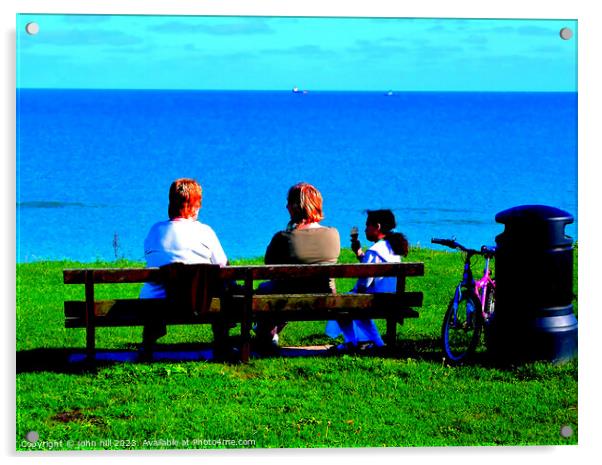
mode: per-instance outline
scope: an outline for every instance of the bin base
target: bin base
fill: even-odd
[[[572,315],[537,318],[521,331],[517,330],[516,326],[512,327],[501,324],[492,324],[486,333],[487,352],[494,361],[501,363],[525,363],[537,361],[548,361],[559,364],[568,362],[576,358],[578,354],[578,330],[576,317]]]

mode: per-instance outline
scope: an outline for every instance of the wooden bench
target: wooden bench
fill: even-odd
[[[390,346],[395,345],[397,324],[403,324],[404,318],[417,318],[418,314],[412,307],[422,307],[423,293],[406,291],[406,277],[424,276],[424,263],[375,264],[287,265],[229,266],[175,264],[160,268],[126,269],[64,269],[64,283],[85,285],[85,301],[64,301],[65,328],[86,328],[86,353],[89,359],[95,359],[95,331],[96,327],[142,326],[154,321],[161,321],[168,325],[179,324],[207,324],[226,318],[229,322],[241,324],[241,360],[245,362],[249,360],[252,322],[266,318],[283,321],[309,321],[332,320],[339,318],[360,318],[383,319],[387,321],[385,341]],[[320,278],[351,278],[391,276],[397,277],[396,293],[362,294],[281,294],[263,295],[255,293],[254,282],[258,280]],[[168,299],[145,299],[95,300],[95,284],[138,283],[161,282],[170,289]],[[224,282],[243,282],[234,295],[219,295]]]

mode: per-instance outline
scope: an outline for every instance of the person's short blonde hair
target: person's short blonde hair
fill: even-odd
[[[193,218],[197,215],[202,203],[202,188],[195,179],[181,178],[176,180],[171,184],[169,192],[169,205],[168,210],[169,218],[172,219],[179,217],[186,218]]]
[[[291,222],[297,224],[319,222],[324,218],[323,211],[323,201],[322,196],[318,189],[308,183],[301,182],[291,187],[288,192],[287,201],[291,216]]]

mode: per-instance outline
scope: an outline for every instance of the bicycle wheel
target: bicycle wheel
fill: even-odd
[[[464,292],[456,306],[456,304],[453,298],[449,305],[444,318],[442,329],[442,344],[445,357],[452,362],[459,362],[464,360],[472,354],[473,354],[480,339],[482,327],[482,321],[479,310],[480,303],[477,297],[473,294]]]

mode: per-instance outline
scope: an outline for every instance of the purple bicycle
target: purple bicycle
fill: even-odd
[[[492,318],[495,308],[495,284],[490,267],[490,261],[495,255],[495,247],[482,246],[480,251],[467,248],[452,239],[437,239],[433,238],[430,242],[451,248],[460,250],[466,254],[462,280],[458,285],[446,311],[442,327],[442,348],[445,356],[450,362],[458,363],[473,355],[480,340],[482,332]],[[471,268],[471,258],[476,255],[481,255],[486,259],[482,277],[475,282]]]

